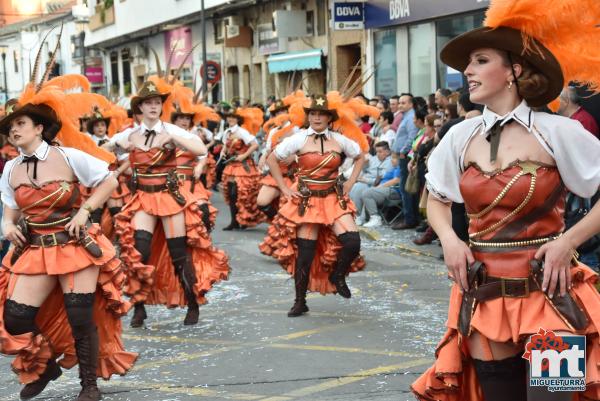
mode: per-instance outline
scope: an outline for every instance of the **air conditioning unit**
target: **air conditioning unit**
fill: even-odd
[[[240,16],[229,16],[224,19],[225,23],[225,25],[232,26],[239,26],[243,25],[243,18]]]
[[[238,25],[228,25],[227,27],[226,25],[227,38],[231,38],[239,36],[240,32],[240,26]]]
[[[136,59],[146,59],[148,56],[148,48],[142,45],[138,44],[137,44],[132,48],[131,58]]]

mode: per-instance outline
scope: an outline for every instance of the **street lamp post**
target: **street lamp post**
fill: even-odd
[[[7,76],[6,61],[6,53],[8,49],[8,47],[4,45],[0,45],[0,52],[2,59],[3,70],[4,80],[4,89],[5,103],[8,99]]]
[[[204,0],[201,0],[201,18],[202,40],[202,72],[203,70],[202,77],[202,91],[203,97],[207,98],[207,73],[208,67],[207,69],[206,39],[206,26],[205,11]]]
[[[79,32],[79,40],[81,47],[82,69],[82,75],[86,76],[86,57],[85,38],[86,34],[85,30],[87,25],[89,21],[85,19],[81,19],[76,21],[77,29]]]

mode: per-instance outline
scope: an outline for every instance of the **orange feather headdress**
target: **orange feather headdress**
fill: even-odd
[[[537,0],[491,0],[484,25],[491,28],[508,27],[519,30],[522,35],[524,47],[527,51],[537,52],[534,40],[538,41],[551,52],[560,65],[565,81],[588,85],[591,90],[598,92],[600,81],[600,54],[597,49],[600,42],[600,6],[597,0],[548,0],[541,3]]]
[[[85,99],[90,106],[94,102],[109,102],[101,96],[87,92],[90,86],[86,78],[78,75],[68,75],[48,80],[50,72],[56,60],[56,56],[63,30],[62,25],[57,41],[57,45],[51,55],[45,71],[38,83],[38,75],[41,59],[41,53],[49,32],[43,40],[35,60],[30,81],[19,98],[17,104],[19,108],[23,108],[27,105],[49,107],[55,114],[60,124],[60,128],[57,133],[55,139],[63,146],[76,148],[110,163],[116,159],[112,153],[98,147],[94,141],[87,135],[80,132],[78,119],[83,114],[90,111],[90,107],[85,108],[85,112],[81,113],[79,108]],[[83,92],[71,93],[76,90],[80,90]]]

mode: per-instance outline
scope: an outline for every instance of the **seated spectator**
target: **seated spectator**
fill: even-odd
[[[457,104],[454,104],[450,103],[444,107],[444,118],[446,122],[449,121],[457,119],[459,117],[457,108]]]
[[[391,167],[391,153],[389,145],[387,142],[379,142],[375,144],[376,156],[370,156],[356,183],[352,188],[349,195],[359,211],[362,210],[362,193],[369,188],[378,185],[384,175]],[[364,216],[359,213],[357,217],[357,223],[362,223]]]
[[[378,123],[380,130],[380,135],[376,138],[376,142],[380,142],[383,141],[387,142],[390,148],[392,147],[396,136],[396,133],[391,127],[394,117],[393,113],[389,111],[385,111],[381,113],[379,118]]]
[[[400,198],[400,193],[397,186],[400,184],[400,169],[398,165],[399,160],[398,155],[394,154],[391,157],[391,164],[392,168],[388,170],[382,178],[379,185],[369,188],[362,193],[361,204],[364,208],[364,212],[369,216],[369,221],[364,223],[364,227],[371,228],[382,226],[382,219],[378,212],[379,207],[381,207],[385,201],[394,197]]]

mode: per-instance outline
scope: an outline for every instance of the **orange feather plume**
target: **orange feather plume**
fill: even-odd
[[[359,144],[360,147],[363,152],[367,152],[369,149],[369,143],[365,135],[357,124],[357,120],[360,116],[355,110],[357,107],[356,102],[352,102],[353,99],[345,101],[342,95],[337,91],[331,91],[327,93],[327,99],[329,108],[337,111],[339,117],[340,118],[333,123],[333,129],[343,135]]]
[[[236,113],[243,117],[244,121],[241,126],[253,135],[256,135],[259,131],[263,123],[264,114],[262,110],[258,108],[254,107],[241,107],[236,109]]]
[[[504,26],[517,29],[522,32],[524,44],[527,51],[536,51],[531,38],[536,39],[542,44],[553,54],[560,64],[566,82],[572,81],[587,85],[592,90],[598,92],[600,81],[600,54],[597,49],[600,42],[600,8],[598,0],[547,0],[543,2],[536,0],[491,0],[484,25],[493,28]]]
[[[61,130],[58,133],[56,139],[62,146],[76,148],[110,163],[115,160],[115,155],[103,149],[99,148],[89,135],[84,134],[79,131],[78,115],[74,114],[71,106],[76,102],[73,97],[83,95],[83,93],[77,93],[69,94],[65,92],[57,86],[44,84],[40,90],[36,93],[36,89],[33,85],[29,85],[24,91],[19,99],[19,104],[23,105],[30,103],[35,105],[44,104],[52,108],[56,113],[62,124]],[[94,95],[89,93],[85,93],[85,95]]]
[[[90,83],[86,77],[82,75],[78,74],[66,74],[53,78],[46,83],[46,85],[56,86],[65,91],[74,90],[79,89],[84,92],[90,92]]]

